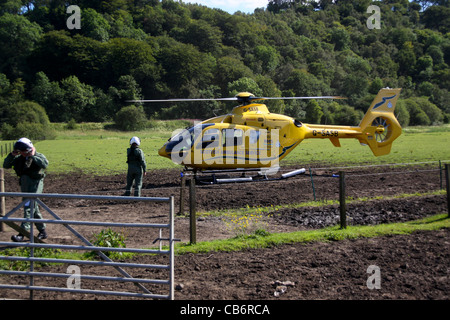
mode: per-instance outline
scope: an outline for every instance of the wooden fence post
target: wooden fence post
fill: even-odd
[[[316,201],[316,197],[314,184],[313,179],[311,168],[309,168],[311,183],[313,191],[314,201]]]
[[[450,171],[449,173],[450,164],[445,164],[445,171],[446,187],[447,199],[448,217],[450,217]]]
[[[345,199],[346,195],[345,188],[345,174],[343,171],[339,171],[339,192],[340,212],[340,225],[341,229],[343,229],[347,227],[346,216],[346,206]]]
[[[180,189],[180,202],[179,211],[179,215],[183,215],[184,213],[184,208],[185,190],[185,176],[182,172],[181,174]]]
[[[4,181],[5,181],[4,176],[4,169],[2,168],[0,168],[0,192],[5,192],[5,188]],[[3,197],[0,197],[0,216],[2,217],[4,216],[6,212],[5,203],[5,197],[1,196]],[[2,222],[0,222],[0,232],[4,231]]]
[[[193,176],[190,180],[189,188],[190,196],[190,243],[195,245],[196,241],[196,196],[195,183],[195,179]]]

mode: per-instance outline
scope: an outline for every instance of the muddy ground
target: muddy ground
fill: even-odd
[[[450,230],[432,232],[419,232],[407,235],[319,243],[282,245],[267,249],[180,255],[175,258],[175,299],[190,300],[355,300],[366,299],[383,300],[390,299],[448,300],[450,293],[449,269],[450,255]],[[347,224],[352,225],[376,224],[412,220],[447,211],[446,195],[422,195],[427,192],[439,190],[443,183],[437,166],[346,168],[346,196],[352,198],[384,198],[347,204]],[[266,207],[302,203],[314,200],[339,200],[339,180],[336,175],[340,169],[318,166],[305,174],[283,180],[211,185],[196,185],[196,202],[197,217],[196,241],[230,238],[236,234],[225,224],[226,210],[220,218],[201,214],[210,210],[250,207]],[[168,221],[168,205],[164,203],[140,203],[129,201],[66,199],[47,199],[43,201],[57,215],[65,220],[85,220],[90,221],[164,223]],[[339,204],[318,207],[280,208],[271,211],[264,227],[268,232],[286,232],[319,228],[339,224]],[[189,216],[189,187],[184,187],[185,194],[184,205],[180,207],[180,170],[160,170],[151,172],[145,177],[142,195],[148,197],[163,197],[174,196],[176,217],[175,226],[175,237],[186,243],[190,242]],[[75,173],[68,175],[47,175],[44,189],[47,193],[105,195],[122,195],[125,187],[125,175],[95,177]],[[128,248],[149,248],[158,236],[157,232],[133,228],[123,230]],[[47,243],[81,244],[80,240],[63,226],[49,223]],[[68,299],[83,300],[128,298],[102,295],[76,294],[34,291],[34,299]],[[132,284],[83,280],[82,289],[136,291]],[[133,276],[147,278],[168,276],[162,271],[145,268],[128,270]],[[100,270],[81,265],[81,274],[118,276],[117,270],[106,267]],[[367,273],[370,266],[377,266],[380,274],[380,289],[369,289],[367,282],[372,273]],[[66,286],[66,279],[38,277],[34,281],[37,286]],[[0,289],[0,298],[29,298],[28,291]],[[130,260],[147,264],[167,263],[166,257],[140,256]],[[77,231],[89,240],[100,231],[99,227],[73,226]],[[17,178],[9,171],[6,176],[6,192],[18,191]],[[0,276],[0,283],[28,283],[28,277]],[[15,232],[6,226],[0,234],[0,241],[8,241]],[[65,273],[67,265],[41,268],[45,271]],[[167,293],[167,288],[150,285],[150,290],[155,293]],[[18,203],[18,199],[6,198],[7,210]],[[389,199],[395,195],[421,193],[420,196]],[[283,173],[299,168],[283,168]],[[45,218],[52,218],[50,214],[42,210]],[[21,217],[21,210],[13,215]]]

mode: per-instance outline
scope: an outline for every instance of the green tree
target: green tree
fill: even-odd
[[[96,102],[93,87],[87,84],[81,83],[76,76],[70,76],[58,82],[50,80],[43,72],[36,73],[36,80],[31,93],[33,99],[45,107],[49,117],[52,122],[67,122],[73,118],[78,122],[83,121],[93,120],[85,115],[86,110],[95,107]]]
[[[117,79],[121,76],[126,75],[133,75],[144,65],[153,65],[156,61],[153,55],[153,50],[151,46],[145,42],[133,39],[121,38],[114,38],[105,43],[106,61],[104,70],[104,76],[113,79]]]
[[[354,126],[358,124],[362,118],[364,114],[361,110],[356,110],[352,107],[348,105],[342,105],[334,101],[320,101],[323,106],[323,112],[324,114],[322,118],[322,123],[325,124],[350,125]]]
[[[342,28],[333,28],[331,32],[331,42],[335,45],[335,49],[339,51],[345,50],[348,49],[351,42],[349,33],[344,29]]]
[[[49,118],[52,122],[63,121],[61,112],[62,114],[61,106],[64,100],[64,90],[60,87],[58,82],[51,82],[44,72],[38,72],[36,75],[36,79],[32,88],[31,93],[31,98],[39,104],[43,106],[48,114]]]
[[[125,75],[120,77],[115,86],[111,86],[108,90],[106,100],[108,102],[100,102],[100,104],[105,111],[109,110],[110,114],[116,114],[122,107],[124,102],[128,100],[139,100],[143,98],[141,94],[141,89],[139,85],[131,75]]]
[[[208,52],[216,56],[221,53],[222,43],[222,31],[217,27],[211,25],[207,22],[203,20],[193,20],[186,29],[181,29],[180,41],[187,43],[190,43],[197,47],[201,52]]]
[[[113,15],[108,15],[108,22],[111,27],[109,31],[111,38],[126,38],[138,40],[144,40],[148,37],[143,30],[134,27],[133,18],[131,14],[123,9],[120,9],[115,11]]]
[[[423,81],[425,82],[420,83],[417,88],[417,92],[419,96],[431,96],[433,93],[434,89],[434,85],[431,83],[427,81]]]
[[[419,72],[424,71],[428,69],[432,69],[433,65],[433,61],[432,57],[428,55],[423,55],[425,56],[422,56],[417,59],[416,68],[417,72]]]
[[[227,93],[227,84],[236,80],[242,78],[246,77],[251,78],[253,77],[253,72],[240,60],[236,58],[227,56],[221,58],[217,59],[217,62],[215,72],[215,77],[217,85],[221,86],[224,95],[228,94]]]
[[[162,49],[159,55],[159,60],[165,73],[163,77],[164,82],[166,82],[174,95],[184,97],[189,96],[190,90],[187,90],[191,84],[195,87],[200,88],[211,83],[213,79],[213,72],[216,61],[210,54],[202,53],[194,46],[190,44],[174,43],[172,46],[163,48]]]
[[[383,80],[378,77],[374,77],[376,78],[370,83],[368,91],[372,94],[377,94],[382,87],[383,89]]]
[[[273,71],[279,64],[280,60],[280,56],[277,50],[271,46],[263,46],[262,45],[255,47],[254,53],[255,57],[261,64],[262,70],[267,73]]]
[[[431,45],[427,48],[426,53],[426,54],[430,56],[432,58],[433,64],[433,65],[438,66],[444,63],[444,54],[439,46],[435,45]]]
[[[5,1],[1,1],[0,4],[0,15],[2,15],[5,13],[15,14],[19,14],[23,6],[23,1],[19,0],[7,0]]]
[[[78,35],[73,36],[70,51],[68,54],[69,62],[72,66],[76,66],[76,68],[72,68],[68,71],[70,75],[74,75],[81,80],[80,81],[88,84],[94,87],[105,89],[117,80],[116,79],[107,77],[108,67],[108,47],[107,43],[96,40],[95,39],[77,34]]]
[[[305,122],[315,124],[319,124],[321,121],[322,117],[324,114],[321,107],[320,106],[316,100],[312,99],[307,102],[306,109],[305,108],[306,113]]]
[[[413,44],[410,42],[405,42],[401,50],[399,50],[396,59],[399,64],[399,73],[402,75],[410,75],[414,74],[414,70],[416,63],[416,55],[413,49]]]
[[[292,90],[296,95],[301,96],[314,96],[323,95],[329,93],[329,89],[323,82],[319,80],[313,75],[309,73],[305,70],[293,70],[289,77],[283,85],[283,90]]]
[[[444,34],[450,32],[450,7],[438,6],[431,6],[424,12],[422,20],[426,27],[430,29],[434,29],[439,31]]]
[[[89,121],[98,122],[103,122],[110,121],[114,120],[114,116],[118,109],[117,108],[112,94],[106,93],[99,88],[94,89],[95,103],[94,107],[85,109],[83,115],[85,119],[89,119]]]
[[[71,76],[60,81],[60,86],[64,93],[64,99],[60,106],[61,110],[59,117],[62,122],[67,122],[73,118],[78,122],[85,121],[89,121],[89,119],[84,116],[85,110],[95,107],[95,97],[93,89],[90,85],[82,83],[79,80],[76,76]]]
[[[282,92],[278,88],[276,83],[268,76],[260,75],[256,75],[254,80],[255,80],[259,88],[261,88],[263,96],[272,97],[282,97]],[[280,99],[281,100],[271,100],[263,101],[267,106],[271,112],[276,113],[283,113],[285,108],[284,100]]]
[[[14,15],[9,13],[5,13],[0,18],[0,73],[4,73],[10,78],[20,77],[24,75],[26,59],[29,57],[36,45],[40,39],[42,32],[42,28],[37,24],[29,21],[26,17],[19,15]]]
[[[234,96],[240,92],[250,92],[256,96],[262,96],[262,91],[259,87],[256,81],[251,78],[245,77],[244,77],[229,83],[228,86],[228,96],[232,97],[233,96]]]
[[[82,27],[81,32],[87,37],[103,42],[107,41],[110,37],[109,32],[110,34],[111,27],[108,21],[98,12],[91,8],[87,8],[83,10],[81,17],[81,21]]]
[[[52,80],[60,80],[76,73],[75,70],[77,66],[74,64],[74,60],[72,59],[72,55],[74,47],[74,41],[67,31],[63,30],[59,31],[50,31],[44,34],[33,53],[33,60],[30,67],[34,73],[43,72]]]

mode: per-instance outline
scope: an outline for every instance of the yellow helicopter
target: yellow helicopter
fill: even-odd
[[[279,162],[305,139],[329,139],[334,146],[340,147],[340,139],[357,139],[361,144],[369,146],[375,156],[379,156],[389,154],[392,143],[402,132],[401,127],[394,114],[395,106],[400,94],[401,89],[384,88],[380,90],[358,126],[307,124],[285,115],[270,113],[266,105],[254,102],[275,99],[344,99],[337,96],[305,97],[256,97],[252,94],[247,92],[238,93],[234,98],[202,99],[137,100],[141,102],[170,102],[215,100],[224,101],[237,101],[241,103],[228,114],[215,117],[198,123],[173,135],[158,151],[159,155],[170,159],[174,162],[184,166],[186,170],[200,171],[211,170],[219,171],[262,170],[266,172],[279,169]],[[302,169],[291,174],[302,173]]]

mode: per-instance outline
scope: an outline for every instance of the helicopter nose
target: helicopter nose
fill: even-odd
[[[161,147],[158,152],[159,155],[167,158],[171,158],[170,157],[166,150],[166,145],[165,145]]]

